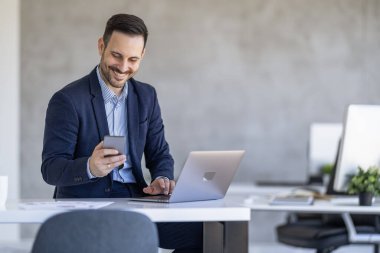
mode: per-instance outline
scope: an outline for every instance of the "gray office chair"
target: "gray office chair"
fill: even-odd
[[[150,253],[158,253],[158,233],[155,225],[149,218],[142,214],[134,212],[117,210],[80,210],[58,214],[50,218],[43,223],[39,230],[32,249],[32,253],[83,253],[87,252],[98,253],[102,252],[123,253],[133,252]]]

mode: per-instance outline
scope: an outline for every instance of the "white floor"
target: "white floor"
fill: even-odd
[[[304,249],[285,246],[281,244],[273,243],[269,244],[265,244],[259,243],[261,244],[251,245],[249,252],[252,253],[271,253],[275,252],[288,253],[313,253],[316,251],[312,250]],[[16,243],[0,243],[0,253],[29,253],[31,249],[32,245],[32,241],[24,241]],[[343,247],[335,251],[334,253],[373,253],[373,247],[365,245],[354,245],[347,247]],[[161,249],[160,253],[169,253],[172,251],[162,250]]]

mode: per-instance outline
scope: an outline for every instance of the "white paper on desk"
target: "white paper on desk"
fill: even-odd
[[[98,209],[109,205],[115,202],[107,202],[75,201],[57,201],[55,202],[34,202],[20,203],[19,206],[21,209],[34,210],[63,210],[82,209]]]

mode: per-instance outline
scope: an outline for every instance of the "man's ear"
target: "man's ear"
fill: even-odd
[[[142,60],[145,54],[146,50],[146,48],[144,48],[142,52],[141,59]]]
[[[101,57],[103,53],[103,52],[105,48],[105,46],[104,42],[103,37],[100,37],[98,40],[98,52]]]

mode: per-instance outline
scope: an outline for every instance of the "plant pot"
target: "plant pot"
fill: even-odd
[[[359,205],[362,206],[372,206],[373,201],[374,197],[373,193],[369,192],[361,192],[363,193],[359,193]]]

